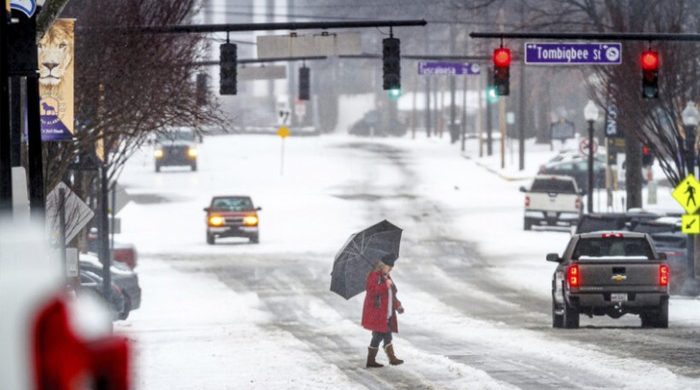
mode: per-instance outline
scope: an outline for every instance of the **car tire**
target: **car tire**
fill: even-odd
[[[563,317],[564,327],[571,329],[579,328],[579,322],[580,316],[578,310],[569,306],[568,304],[564,303],[564,313]]]
[[[525,218],[524,221],[524,230],[527,231],[532,230],[532,221],[527,218]]]
[[[556,314],[556,304],[554,300],[552,300],[552,324],[553,328],[562,328],[564,325],[564,314],[560,315]]]
[[[208,233],[206,235],[206,240],[207,244],[211,245],[215,245],[216,241],[215,235]]]
[[[653,321],[651,315],[648,313],[641,313],[640,315],[641,323],[641,327],[644,328],[649,328],[653,326]]]
[[[663,299],[661,304],[659,308],[659,312],[656,315],[654,319],[654,327],[659,328],[668,328],[668,299]]]
[[[259,242],[259,235],[257,234],[249,238],[249,242],[252,244],[258,244]]]

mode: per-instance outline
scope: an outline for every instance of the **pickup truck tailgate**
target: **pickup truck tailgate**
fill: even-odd
[[[638,291],[655,291],[661,288],[659,281],[660,273],[660,266],[663,262],[645,259],[641,260],[618,259],[610,258],[612,259],[580,260],[578,262],[580,277],[580,290],[584,291],[588,290],[593,291],[603,290],[608,291],[627,291],[631,290]]]

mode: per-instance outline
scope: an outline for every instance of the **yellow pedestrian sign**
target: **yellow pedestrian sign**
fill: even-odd
[[[682,224],[681,229],[682,227],[682,233],[691,234],[700,234],[700,215],[683,215],[681,220]]]
[[[290,131],[288,127],[284,126],[282,126],[278,129],[277,134],[278,136],[282,138],[285,138],[289,136],[290,135]]]
[[[688,214],[694,214],[700,207],[700,183],[691,173],[673,190],[672,194],[673,198],[683,207]]]

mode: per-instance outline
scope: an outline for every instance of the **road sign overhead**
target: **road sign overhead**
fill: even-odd
[[[262,59],[269,58],[292,57],[327,56],[350,55],[362,54],[361,35],[353,32],[351,33],[337,33],[321,35],[292,36],[288,35],[277,36],[273,35],[262,35],[257,37],[256,43],[258,58]]]
[[[480,68],[478,64],[471,63],[457,62],[431,61],[422,61],[418,63],[418,75],[480,75]]]
[[[688,214],[694,214],[700,207],[700,184],[691,173],[673,190],[672,194],[673,198],[683,207]]]
[[[700,234],[700,215],[683,215],[681,219],[682,225],[681,227],[682,233],[691,234]]]
[[[622,49],[621,43],[533,43],[529,42],[525,44],[525,64],[554,65],[582,65],[586,64],[601,65],[619,65],[622,61],[621,53]]]

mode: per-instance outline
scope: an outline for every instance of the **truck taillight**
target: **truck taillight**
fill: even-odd
[[[526,208],[530,206],[530,198],[529,196],[525,196],[525,206]]]
[[[662,286],[668,286],[669,282],[670,274],[668,265],[662,263],[659,267],[659,285]]]
[[[568,267],[567,272],[567,281],[570,288],[575,287],[579,287],[580,285],[580,278],[579,267],[577,264],[573,264]]]
[[[582,202],[580,197],[577,197],[575,201],[575,207],[577,210],[581,210],[582,208]]]

